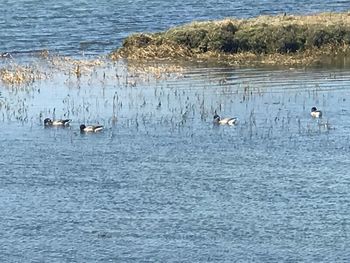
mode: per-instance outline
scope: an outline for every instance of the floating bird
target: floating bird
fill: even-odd
[[[223,125],[233,125],[237,124],[238,120],[236,117],[230,118],[222,118],[217,114],[215,114],[213,118],[213,120],[214,124]]]
[[[46,118],[44,121],[44,125],[47,126],[68,126],[70,121],[72,120],[68,119],[63,119],[51,120],[50,118]]]
[[[6,52],[2,53],[0,53],[0,57],[3,58],[12,58],[12,55],[10,53]]]
[[[317,118],[321,118],[322,116],[322,111],[318,110],[317,109],[316,107],[312,107],[311,112],[312,113],[310,113],[312,117]]]
[[[101,125],[88,125],[86,126],[85,124],[81,124],[80,127],[80,131],[83,132],[97,132],[102,130],[103,128],[103,126]]]

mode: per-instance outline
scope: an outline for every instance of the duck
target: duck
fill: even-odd
[[[83,132],[98,132],[102,130],[103,130],[104,127],[101,125],[89,125],[81,124],[80,127],[80,131]]]
[[[321,118],[322,116],[322,111],[318,110],[317,109],[316,107],[312,107],[311,109],[311,113],[310,113],[313,118]]]
[[[7,52],[2,52],[4,53],[0,53],[0,57],[3,58],[12,58],[12,55],[11,54]]]
[[[237,124],[238,120],[236,117],[221,118],[218,114],[215,114],[213,118],[213,120],[214,124],[223,125],[233,125]]]
[[[50,118],[46,118],[44,121],[44,126],[64,126],[64,127],[69,125],[70,119],[63,119],[51,120]]]

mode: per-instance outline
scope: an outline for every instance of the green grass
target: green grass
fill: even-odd
[[[111,57],[116,60],[121,57],[131,59],[180,59],[201,60],[208,60],[217,59],[232,64],[243,64],[257,62],[275,64],[293,64],[304,63],[309,64],[317,61],[325,55],[341,54],[348,55],[350,43],[350,12],[346,13],[326,13],[308,16],[288,16],[284,15],[274,16],[264,16],[248,19],[227,19],[219,21],[195,22],[181,26],[175,27],[163,32],[148,34],[137,34],[131,35],[124,40],[122,47],[112,52]]]

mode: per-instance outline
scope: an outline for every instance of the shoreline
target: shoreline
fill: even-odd
[[[227,18],[223,20],[202,22],[195,22],[171,28],[165,31],[153,33],[139,33],[131,35],[125,38],[121,46],[106,56],[78,59],[52,54],[47,50],[40,51],[36,56],[39,61],[27,64],[20,63],[10,54],[2,57],[3,62],[0,67],[0,81],[7,85],[17,85],[28,84],[38,80],[48,78],[54,69],[78,78],[94,68],[109,61],[113,63],[120,61],[127,63],[129,67],[138,72],[148,73],[157,78],[162,78],[168,74],[182,72],[184,67],[191,65],[199,65],[233,67],[263,67],[294,68],[325,67],[350,68],[350,11],[343,13],[325,13],[303,16],[285,15],[267,16],[245,19]],[[47,63],[48,69],[37,67],[41,60]]]
[[[223,20],[202,22],[194,22],[180,26],[173,27],[166,31],[151,33],[139,33],[128,36],[123,42],[122,47],[115,50],[109,55],[112,60],[125,59],[132,61],[170,60],[177,62],[185,61],[202,62],[215,62],[232,66],[276,65],[287,66],[310,66],[325,63],[329,60],[350,58],[350,11],[345,13],[324,13],[302,16],[287,15],[267,16],[260,16],[255,18],[243,19],[228,18]]]

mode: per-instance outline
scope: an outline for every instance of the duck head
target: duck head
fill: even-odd
[[[220,121],[220,116],[217,114],[215,114],[213,118],[213,120],[217,122],[218,121]]]
[[[311,112],[313,112],[317,111],[317,108],[316,107],[312,107],[311,110]]]
[[[44,125],[51,125],[52,124],[52,120],[50,118],[46,118],[45,120],[44,118]]]
[[[83,131],[86,127],[86,125],[82,124],[80,126],[80,131]]]

